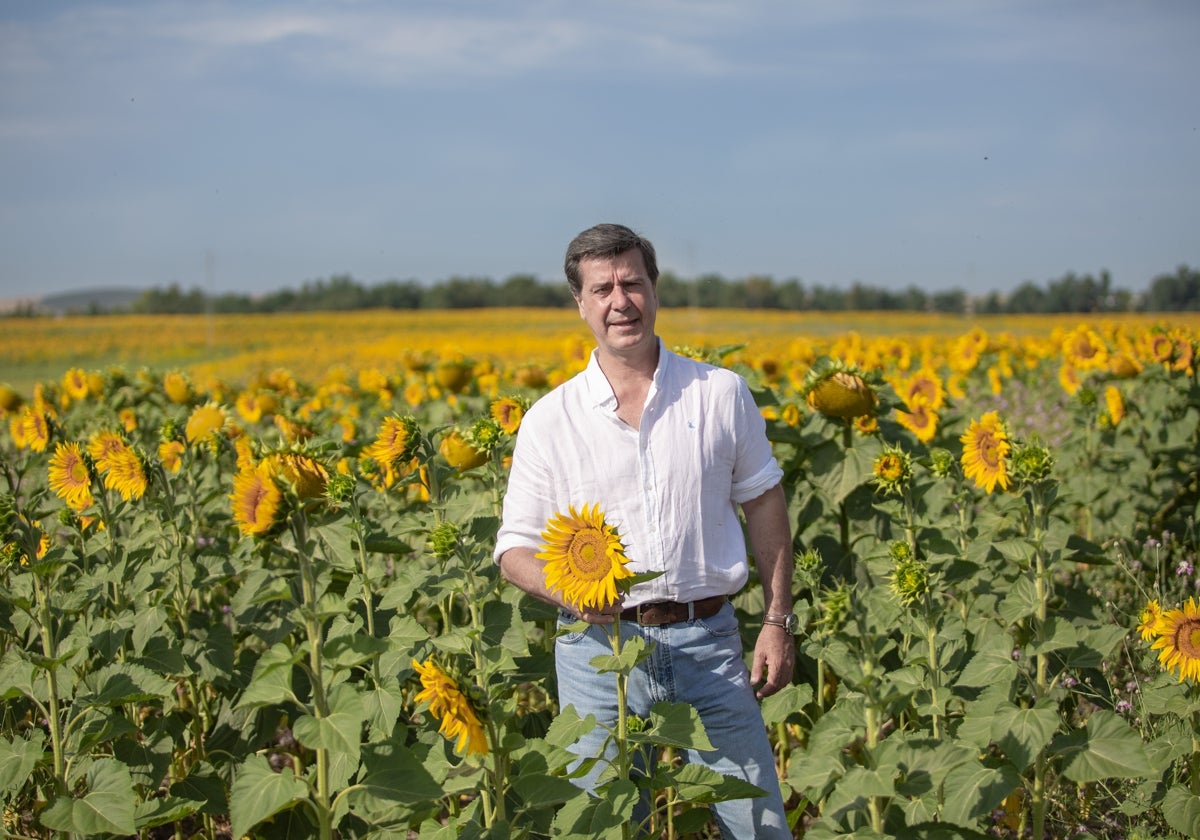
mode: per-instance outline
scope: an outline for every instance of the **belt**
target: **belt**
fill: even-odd
[[[652,602],[626,609],[620,615],[621,619],[648,626],[658,626],[712,617],[721,609],[726,600],[726,596],[714,596],[692,602],[683,603],[671,601]]]

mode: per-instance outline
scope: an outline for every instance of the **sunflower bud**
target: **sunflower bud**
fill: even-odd
[[[933,474],[939,478],[948,478],[952,473],[956,462],[954,456],[949,450],[939,447],[931,450],[930,455],[930,469]]]
[[[491,417],[484,417],[476,420],[465,434],[465,439],[478,450],[489,454],[501,443],[504,433],[500,423]]]
[[[897,445],[885,445],[884,450],[874,461],[872,482],[880,492],[886,495],[891,494],[902,495],[911,480],[912,470],[912,460],[910,455]]]
[[[816,383],[808,392],[806,400],[810,407],[828,417],[850,419],[871,413],[877,401],[874,392],[861,376],[847,371],[836,371]]]
[[[441,522],[431,531],[429,541],[432,552],[439,560],[444,561],[451,557],[458,546],[459,534],[457,525],[450,521]]]
[[[889,547],[889,553],[893,559],[893,569],[889,581],[889,586],[894,596],[906,607],[911,607],[921,602],[930,590],[930,573],[924,563],[914,556],[908,542],[896,541]]]
[[[1019,442],[1014,445],[1011,457],[1011,470],[1013,478],[1019,483],[1032,484],[1049,478],[1055,461],[1053,454],[1035,438],[1029,442]]]
[[[488,459],[488,453],[479,449],[474,445],[458,430],[454,428],[442,440],[439,450],[448,463],[460,472],[464,472],[485,463]]]
[[[354,476],[346,473],[336,473],[330,476],[326,484],[325,493],[326,498],[332,505],[340,505],[346,503],[353,497],[356,481]]]

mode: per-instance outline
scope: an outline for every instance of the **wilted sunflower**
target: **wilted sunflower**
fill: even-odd
[[[504,433],[511,436],[516,434],[519,428],[525,412],[528,407],[527,401],[522,398],[509,396],[500,398],[492,402],[489,409],[491,417],[497,422]]]
[[[230,497],[232,503],[234,520],[242,534],[248,536],[259,536],[269,533],[278,525],[283,507],[283,494],[269,469],[239,470],[234,479],[234,490]]]
[[[967,431],[960,439],[964,446],[961,462],[966,476],[990,494],[994,491],[997,485],[1006,490],[1010,484],[1007,467],[1010,445],[1006,430],[996,411],[986,413],[977,421],[971,421]]]
[[[1200,607],[1194,597],[1190,597],[1182,609],[1172,609],[1163,613],[1155,628],[1157,638],[1152,645],[1152,650],[1159,650],[1159,662],[1165,669],[1178,672],[1180,683],[1186,678],[1193,681],[1200,681]]]
[[[815,364],[806,377],[804,391],[807,404],[825,416],[849,420],[859,416],[873,413],[877,400],[874,391],[858,368],[836,361]]]
[[[417,703],[428,702],[431,713],[440,720],[439,733],[455,743],[455,751],[461,755],[487,755],[489,751],[488,741],[478,714],[467,696],[459,687],[454,679],[430,658],[423,663],[413,659],[412,664],[420,678],[422,689],[414,698]]]
[[[224,409],[215,403],[210,402],[193,410],[185,426],[185,437],[188,443],[194,446],[205,444],[214,445],[218,435],[224,428],[228,421],[228,417]]]
[[[1137,629],[1143,640],[1148,641],[1154,638],[1158,633],[1159,623],[1164,613],[1157,599],[1151,599],[1147,603],[1140,616],[1140,622]]]
[[[414,457],[420,438],[420,431],[416,419],[412,415],[387,417],[383,420],[376,440],[364,449],[363,456],[372,459],[385,469],[397,469],[408,462]]]
[[[579,610],[586,608],[602,609],[618,599],[616,580],[633,576],[625,567],[628,562],[623,545],[614,526],[608,524],[598,505],[585,505],[579,513],[571,506],[567,515],[557,513],[548,521],[546,529],[541,535],[545,543],[537,557],[547,562],[544,569],[547,588],[560,591],[567,603]]]
[[[77,512],[88,508],[94,502],[91,490],[91,472],[79,444],[72,442],[59,442],[49,462],[49,487],[73,510]]]

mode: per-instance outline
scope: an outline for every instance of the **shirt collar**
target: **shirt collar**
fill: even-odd
[[[595,407],[612,411],[616,409],[617,402],[616,397],[608,380],[600,367],[598,360],[598,350],[593,349],[583,375],[590,396]],[[648,400],[661,386],[662,377],[669,363],[668,359],[672,354],[668,351],[660,337],[656,337],[658,344],[658,362],[654,373],[650,391],[647,396]]]

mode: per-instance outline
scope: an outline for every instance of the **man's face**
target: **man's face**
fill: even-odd
[[[640,250],[632,249],[612,258],[587,259],[580,261],[581,291],[577,301],[581,317],[587,322],[602,353],[623,356],[644,352],[657,345],[654,329],[658,302],[655,288],[649,279]]]

